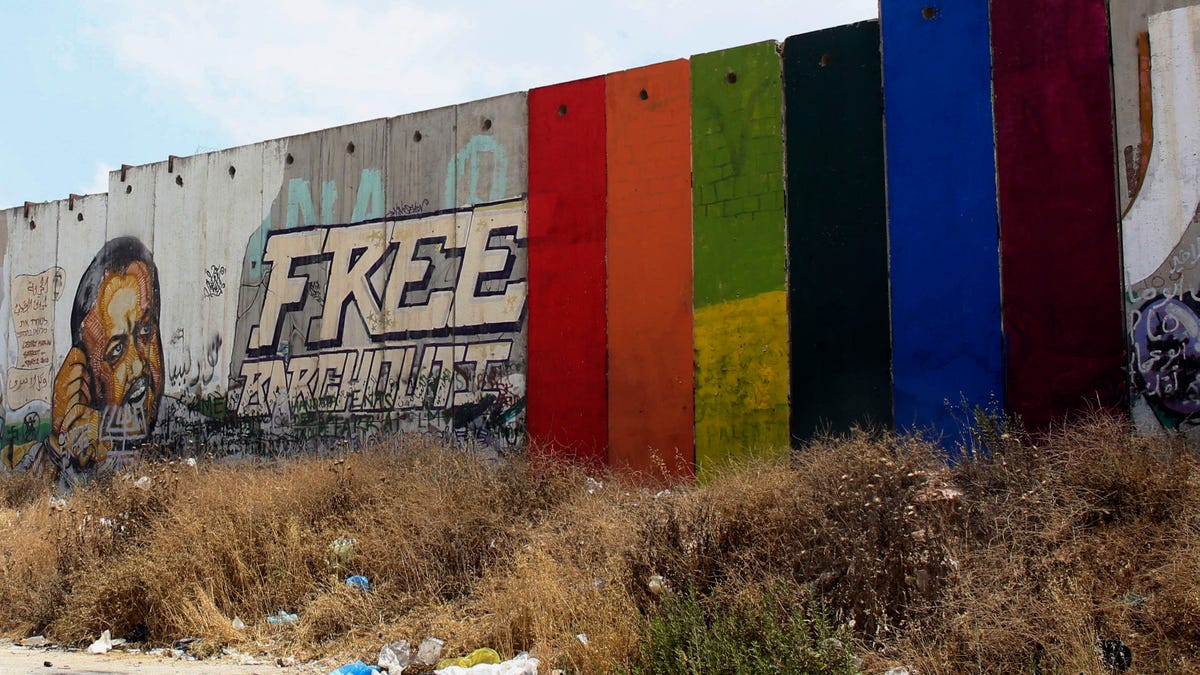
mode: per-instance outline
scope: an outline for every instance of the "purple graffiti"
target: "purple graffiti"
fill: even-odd
[[[1175,426],[1200,413],[1200,315],[1196,312],[1200,304],[1194,296],[1188,299],[1177,297],[1158,298],[1145,304],[1133,314],[1131,337],[1133,351],[1131,357],[1136,383],[1146,399]]]

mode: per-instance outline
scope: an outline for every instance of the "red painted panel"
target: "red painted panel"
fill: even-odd
[[[661,482],[694,475],[694,448],[690,66],[685,59],[608,75],[607,87],[609,416],[611,466],[635,470]]]
[[[1124,400],[1121,277],[1114,170],[1112,103],[1107,15],[1104,0],[1008,0],[992,3],[992,33],[995,117],[1005,330],[1008,339],[1007,400],[1010,411],[1020,414],[1029,426],[1040,427],[1097,403],[1116,409]]]
[[[529,91],[529,287],[527,420],[531,451],[600,465],[606,461],[607,441],[606,228],[605,81],[602,76]]]

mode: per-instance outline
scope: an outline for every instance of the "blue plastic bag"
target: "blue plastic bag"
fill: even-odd
[[[353,663],[344,665],[331,672],[330,675],[379,675],[379,670],[374,666],[368,665],[360,660]]]
[[[360,575],[355,575],[347,578],[346,581],[347,585],[357,588],[364,591],[370,591],[370,585],[367,577]]]

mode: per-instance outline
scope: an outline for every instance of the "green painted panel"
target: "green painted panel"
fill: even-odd
[[[692,57],[694,258],[696,379],[696,457],[701,477],[727,459],[751,452],[785,452],[788,444],[788,347],[785,209],[781,63],[776,43],[771,41]]]

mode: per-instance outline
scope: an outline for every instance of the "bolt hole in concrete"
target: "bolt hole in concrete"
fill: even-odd
[[[489,131],[492,127],[492,119],[484,119],[482,123],[482,131]]]
[[[926,6],[921,11],[923,18],[927,20],[932,20],[937,16],[938,12],[936,8],[932,6]]]
[[[416,142],[421,142],[422,138],[422,136],[421,132],[417,131],[413,133],[413,141]]]
[[[182,175],[176,175],[175,182],[178,186],[183,186],[184,182]]]
[[[725,77],[726,83],[733,84],[737,82],[737,75],[734,71],[729,71]]]
[[[647,90],[643,89],[639,92],[639,98],[643,101],[648,99],[648,94]]]
[[[293,164],[295,158],[291,155],[293,154],[288,153],[285,158],[285,162],[288,166],[289,165]]]
[[[346,147],[346,150],[348,154],[353,154],[355,151],[355,145],[353,142],[349,142]]]
[[[829,66],[832,60],[831,54],[825,52],[820,59],[819,64],[821,67],[825,67]]]
[[[125,193],[127,194],[131,194],[132,192],[132,187],[131,185],[127,185],[125,189]]]
[[[565,116],[567,113],[567,106],[564,104],[559,106],[558,111],[558,115],[561,116]]]
[[[235,167],[231,165],[228,169],[228,173],[230,178],[234,178],[236,173],[236,169]]]
[[[80,213],[78,214],[77,215],[77,221],[79,222],[83,222],[84,218],[84,214]]]

